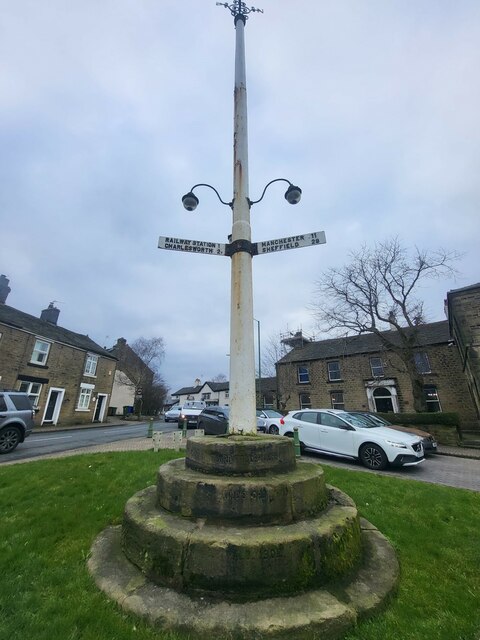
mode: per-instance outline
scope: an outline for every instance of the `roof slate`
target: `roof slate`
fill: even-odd
[[[384,348],[379,337],[374,334],[363,334],[312,342],[301,348],[294,349],[277,362],[281,364],[311,360],[321,360],[346,356],[383,351]],[[448,320],[417,326],[417,347],[446,343],[450,340]],[[391,339],[395,332],[389,331],[384,333]]]
[[[0,322],[8,326],[26,331],[26,332],[87,351],[98,354],[113,360],[117,359],[86,335],[79,334],[59,326],[53,324],[4,304],[0,304]]]

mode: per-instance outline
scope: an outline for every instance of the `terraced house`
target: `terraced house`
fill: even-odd
[[[315,407],[365,411],[405,413],[414,411],[411,381],[402,362],[396,354],[385,349],[380,338],[373,334],[365,334],[299,344],[277,363],[277,375],[278,395],[281,408],[287,410]],[[450,332],[449,322],[445,320],[416,327],[415,361],[417,372],[422,375],[424,396],[427,411],[457,412],[464,426],[474,428],[478,423],[478,414],[471,387],[468,383],[457,343]],[[392,330],[388,337],[392,339]]]
[[[100,422],[106,417],[112,389],[117,361],[115,357],[88,337],[57,325],[59,310],[51,303],[36,317],[6,305],[6,300],[10,290],[8,278],[1,274],[0,279],[0,387],[20,390],[28,393],[37,411],[36,420],[37,425],[58,424],[72,424]]]

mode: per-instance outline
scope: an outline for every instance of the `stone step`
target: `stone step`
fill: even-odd
[[[235,520],[236,524],[245,522],[249,524],[285,524],[318,514],[327,506],[329,495],[325,485],[323,470],[318,464],[302,462],[288,474],[271,474],[267,477],[238,477],[211,475],[185,468],[185,459],[178,459],[165,464],[160,467],[157,478],[157,505],[165,510],[186,517],[205,518],[207,522]]]
[[[156,487],[152,486],[134,495],[126,504],[122,531],[124,551],[128,559],[141,569],[147,578],[156,584],[199,595],[205,594],[237,601],[259,597],[278,596],[318,587],[340,579],[351,571],[360,562],[361,550],[360,526],[357,510],[349,497],[336,489],[335,498],[321,516],[283,526],[216,526],[174,515],[156,506]]]
[[[186,449],[186,466],[191,469],[209,474],[236,476],[264,476],[270,473],[287,473],[293,470],[296,465],[295,453],[292,440],[286,437],[267,435],[227,435],[225,436],[209,436],[188,438]]]

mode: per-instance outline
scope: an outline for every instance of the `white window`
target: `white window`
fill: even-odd
[[[371,358],[370,359],[370,364],[372,375],[372,376],[376,378],[383,377],[384,375],[384,369],[382,359],[378,357],[373,357]]]
[[[40,339],[37,339],[34,348],[30,362],[32,363],[45,365],[46,364],[50,348],[50,343]]]
[[[98,360],[98,356],[92,354],[88,354],[86,360],[84,374],[87,376],[95,376],[96,374]]]
[[[34,407],[37,407],[39,403],[39,398],[41,391],[42,385],[39,383],[22,381],[19,385],[19,390],[23,392],[28,394],[31,401]]]
[[[332,361],[327,363],[328,371],[328,377],[329,381],[334,381],[341,380],[340,362],[338,361]]]
[[[91,399],[93,389],[91,385],[81,385],[80,390],[80,395],[78,401],[77,409],[82,410],[88,410]]]
[[[297,372],[298,380],[299,384],[307,384],[310,382],[309,377],[309,371],[308,367],[304,366],[298,366],[297,368]]]

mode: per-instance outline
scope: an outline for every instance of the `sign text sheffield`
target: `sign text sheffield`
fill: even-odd
[[[252,255],[269,253],[309,246],[313,246],[326,243],[325,231],[320,231],[311,233],[259,242],[251,244],[251,251]],[[163,249],[211,255],[230,255],[229,249],[232,245],[204,241],[160,236],[158,246],[158,248]]]

